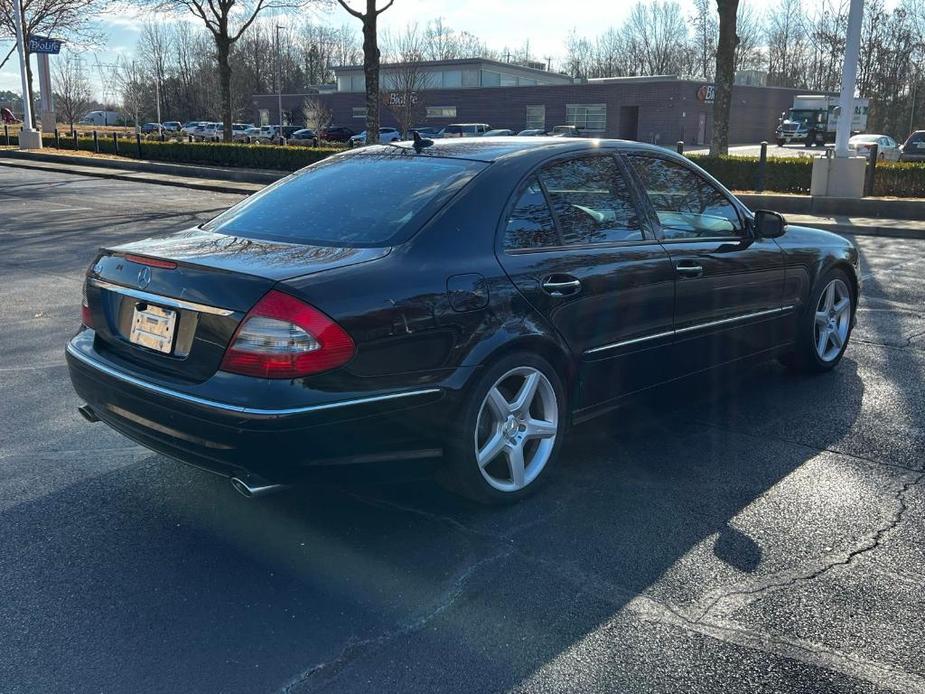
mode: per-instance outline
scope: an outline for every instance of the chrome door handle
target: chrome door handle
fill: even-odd
[[[543,289],[552,296],[563,296],[577,293],[581,288],[581,284],[580,280],[566,276],[551,276],[544,280],[542,284]]]
[[[676,269],[679,274],[689,277],[697,277],[703,275],[703,267],[699,265],[687,265],[677,264]]]

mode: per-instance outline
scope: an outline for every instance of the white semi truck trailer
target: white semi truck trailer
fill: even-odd
[[[802,143],[807,147],[822,146],[827,143],[835,141],[837,124],[841,116],[838,97],[819,95],[794,96],[793,107],[782,114],[774,136],[779,147],[794,142]],[[863,133],[867,127],[869,100],[865,98],[855,98],[851,124],[851,134]]]

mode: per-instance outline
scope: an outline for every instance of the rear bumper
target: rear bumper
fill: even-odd
[[[228,402],[133,374],[92,349],[92,339],[85,330],[67,345],[66,358],[73,387],[98,418],[124,435],[153,450],[179,460],[227,476],[250,471],[277,482],[296,479],[302,467],[317,465],[357,463],[440,456],[443,446],[443,427],[457,404],[460,393],[449,384],[363,393],[319,394],[317,401],[277,408]]]

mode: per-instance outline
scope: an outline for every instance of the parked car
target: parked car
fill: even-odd
[[[141,128],[141,132],[146,134],[151,133],[157,133],[163,131],[164,129],[163,125],[158,123],[152,122],[142,124]]]
[[[413,137],[413,133],[416,132],[422,137],[431,139],[440,137],[440,128],[433,126],[412,126],[408,131],[406,139],[410,139]]]
[[[215,141],[221,138],[223,125],[218,122],[205,122],[196,127],[192,133],[193,139],[200,142]]]
[[[639,392],[726,364],[778,356],[797,371],[824,372],[837,367],[849,342],[859,296],[859,260],[855,245],[837,235],[791,224],[772,211],[752,212],[709,174],[676,153],[643,143],[563,138],[535,142],[484,137],[476,142],[438,139],[420,153],[409,147],[371,146],[328,158],[250,197],[207,223],[176,233],[104,248],[93,258],[85,278],[80,329],[65,348],[70,375],[87,421],[102,421],[149,449],[229,477],[237,490],[253,497],[298,480],[307,466],[443,457],[437,472],[443,482],[481,502],[515,502],[549,476],[570,424],[608,412]]]
[[[552,136],[561,137],[582,137],[581,130],[579,127],[572,125],[558,125],[553,127],[551,132]]]
[[[245,130],[241,138],[244,142],[256,144],[260,144],[260,137],[263,130],[261,127],[250,127]]]
[[[205,121],[189,121],[183,124],[180,131],[188,135],[195,135],[196,130],[201,126],[204,126],[208,123]]]
[[[0,108],[0,120],[5,124],[16,124],[21,122],[13,113],[9,108],[3,107],[5,108]]]
[[[165,131],[170,132],[178,132],[182,129],[182,124],[177,121],[165,121],[162,125]]]
[[[317,135],[311,128],[303,128],[292,133],[289,139],[294,142],[297,142],[303,144],[313,144],[317,142]]]
[[[333,126],[329,126],[321,130],[319,134],[321,139],[331,142],[348,142],[351,137],[357,133],[346,126]]]
[[[382,143],[397,141],[401,139],[401,134],[396,128],[388,127],[379,127],[379,142]],[[360,133],[351,137],[349,143],[351,147],[366,145],[366,132],[365,130]]]
[[[509,129],[495,129],[487,131],[482,135],[486,137],[499,136],[510,136],[515,135],[513,131]]]
[[[519,132],[517,136],[544,136],[549,135],[547,131],[543,129],[526,129]]]
[[[918,130],[909,135],[909,136],[901,148],[901,155],[900,160],[904,162],[912,162],[925,161],[925,130]]]
[[[901,151],[899,145],[893,138],[886,135],[870,134],[861,134],[850,137],[848,145],[849,149],[854,149],[858,154],[869,156],[869,151],[875,143],[878,147],[878,159],[885,161],[898,161],[901,155]]]
[[[473,137],[483,135],[491,129],[490,125],[482,123],[461,123],[459,124],[451,124],[444,127],[440,132],[440,136],[444,138]]]

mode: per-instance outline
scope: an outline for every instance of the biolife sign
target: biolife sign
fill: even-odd
[[[29,38],[28,45],[28,49],[29,53],[38,54],[47,54],[56,55],[60,53],[62,41],[53,38],[34,35]]]

